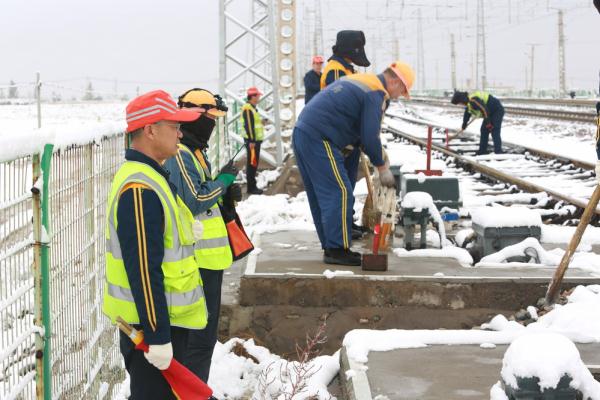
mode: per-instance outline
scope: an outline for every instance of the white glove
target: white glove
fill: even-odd
[[[172,344],[169,341],[169,343],[158,345],[149,345],[149,351],[144,354],[148,362],[160,370],[164,370],[168,368],[171,363],[173,356]]]
[[[385,168],[379,171],[379,179],[382,185],[382,186],[390,188],[395,188],[396,184],[396,183],[395,179],[389,168]]]
[[[201,240],[203,236],[204,229],[202,221],[194,220],[192,228],[194,239],[196,241]]]
[[[600,160],[598,160],[596,164],[595,170],[596,178],[597,183],[600,184]]]

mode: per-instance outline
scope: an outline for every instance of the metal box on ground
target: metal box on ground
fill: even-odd
[[[474,222],[472,227],[477,236],[476,242],[482,257],[498,252],[504,248],[521,242],[529,237],[533,237],[540,240],[541,236],[541,226],[500,227],[484,227]]]
[[[429,222],[430,215],[427,209],[421,209],[419,212],[412,208],[402,208],[401,213],[401,225],[403,226],[405,235],[404,240],[406,249],[411,250],[414,246],[414,234],[416,225],[420,225],[420,240],[419,247],[423,249],[426,248],[426,238],[427,226]]]
[[[519,388],[516,389],[508,385],[503,382],[504,390],[508,398],[512,400],[577,400],[581,399],[580,393],[575,389],[570,387],[570,383],[573,379],[568,375],[563,375],[558,383],[556,388],[541,390],[538,377],[528,378],[516,378]]]
[[[435,205],[440,211],[443,207],[447,207],[455,209],[459,208],[462,204],[460,197],[459,183],[457,177],[445,176],[434,176],[424,177],[413,174],[401,174],[401,191],[403,196],[407,193],[417,191],[429,193],[432,197]]]

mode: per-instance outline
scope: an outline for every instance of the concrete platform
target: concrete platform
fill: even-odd
[[[484,399],[489,398],[490,389],[500,378],[503,357],[508,345],[499,345],[494,349],[483,349],[476,345],[443,346],[437,345],[423,348],[394,350],[385,352],[370,352],[368,356],[367,371],[361,371],[360,364],[353,363],[342,350],[340,376],[344,383],[347,400],[371,400],[380,394],[391,400],[433,400]],[[583,361],[588,365],[600,365],[600,344],[577,344]],[[347,369],[352,369],[357,373],[351,380],[344,377]]]
[[[240,283],[240,305],[290,305],[320,307],[379,306],[420,306],[447,309],[484,308],[513,309],[533,304],[544,295],[554,268],[479,268],[465,267],[453,258],[398,257],[389,253],[389,269],[385,272],[362,271],[360,267],[337,267],[322,263],[322,253],[315,232],[301,231],[289,231],[261,235],[256,242],[262,251],[259,255],[250,257]],[[569,270],[564,281],[565,288],[580,284],[600,283],[600,279],[582,270]],[[352,275],[337,276],[331,280],[322,274],[326,269],[352,271]],[[365,253],[364,244],[359,242],[355,248]]]

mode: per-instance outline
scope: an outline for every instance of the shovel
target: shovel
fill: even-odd
[[[459,130],[456,134],[448,136],[448,142],[456,138],[466,130],[471,123],[475,121],[475,119],[471,119],[467,124],[465,128]]]
[[[597,185],[585,209],[578,225],[562,258],[560,263],[555,272],[546,294],[545,301],[545,306],[552,306],[558,298],[561,283],[571,260],[592,217],[600,200],[600,185]]]
[[[366,157],[361,153],[360,160],[361,166],[366,179],[368,194],[363,208],[361,220],[362,222],[362,226],[367,228],[372,231],[378,222],[380,218],[380,214],[374,206],[373,195],[373,184],[369,168],[367,162]]]

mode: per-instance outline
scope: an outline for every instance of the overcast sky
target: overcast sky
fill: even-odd
[[[218,51],[219,37],[218,0],[53,0],[2,0],[0,6],[2,21],[0,25],[0,87],[12,79],[18,82],[31,82],[37,70],[45,81],[56,81],[64,87],[82,88],[89,77],[98,91],[114,92],[116,78],[118,91],[132,94],[139,85],[141,92],[162,87],[175,94],[194,86],[218,90]],[[557,6],[565,10],[565,20],[567,83],[569,88],[597,89],[600,64],[600,16],[592,6],[592,0],[484,0],[486,7],[486,37],[488,81],[496,85],[523,87],[525,83],[525,68],[529,66],[529,43],[536,43],[535,87],[558,87],[557,44]],[[324,56],[328,56],[338,29],[363,29],[367,35],[367,54],[380,70],[392,57],[392,37],[398,38],[400,56],[416,66],[418,10],[421,8],[426,81],[427,87],[450,87],[450,66],[449,33],[455,33],[457,43],[457,74],[460,87],[471,76],[475,46],[476,0],[323,0]],[[308,39],[312,42],[312,32],[304,33],[302,27],[311,27],[311,22],[305,12],[314,9],[315,0],[297,1],[297,13],[302,24],[298,34],[301,40]],[[301,46],[301,55],[310,56],[312,43]]]

